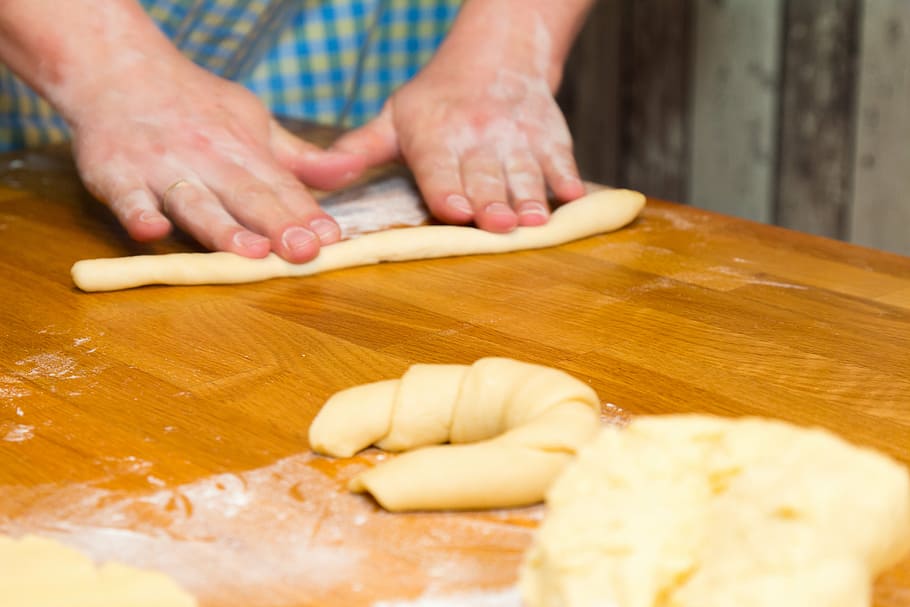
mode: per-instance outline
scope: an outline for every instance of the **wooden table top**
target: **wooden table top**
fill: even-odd
[[[467,363],[484,356],[506,356],[561,368],[589,382],[617,415],[680,412],[773,416],[805,425],[820,425],[910,463],[910,259],[652,200],[637,223],[619,232],[541,251],[363,267],[309,278],[219,287],[154,287],[88,295],[73,288],[68,269],[77,259],[193,249],[184,238],[145,246],[130,242],[107,211],[82,190],[66,153],[47,151],[4,157],[0,175],[0,534],[40,533],[78,547],[95,557],[163,569],[210,606],[375,605],[377,601],[496,590],[509,586],[542,508],[487,513],[391,515],[379,511],[368,498],[347,495],[342,484],[376,454],[334,462],[309,455],[306,436],[310,420],[329,394],[355,384],[398,376],[412,363]],[[886,574],[875,587],[877,607],[910,605],[909,562]]]

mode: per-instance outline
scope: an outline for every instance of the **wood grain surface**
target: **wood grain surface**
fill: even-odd
[[[486,513],[391,515],[381,512],[368,498],[346,494],[343,482],[382,454],[337,461],[312,456],[305,441],[309,421],[330,393],[355,384],[398,376],[413,362],[466,363],[486,355],[508,356],[564,369],[590,383],[617,418],[647,413],[693,412],[766,415],[826,428],[910,462],[910,259],[653,200],[635,225],[616,233],[541,251],[363,267],[309,278],[220,287],[151,287],[112,293],[82,294],[70,283],[69,268],[76,259],[194,249],[184,237],[149,246],[129,242],[105,209],[82,190],[65,153],[37,153],[4,157],[0,185],[0,534],[40,533],[78,547],[90,555],[164,570],[200,598],[202,606],[368,606],[391,600],[500,590],[509,587],[542,508]],[[910,605],[909,561],[883,576],[876,585],[876,607]]]

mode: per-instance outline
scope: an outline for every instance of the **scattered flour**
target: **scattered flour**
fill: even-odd
[[[19,378],[14,376],[5,375],[0,377],[0,399],[12,399],[30,396],[32,393],[31,389]]]
[[[108,471],[112,474],[117,476],[128,475],[142,475],[149,471],[153,466],[152,462],[145,461],[135,456],[130,455],[119,457],[105,456],[100,458],[99,463]]]
[[[78,377],[72,374],[76,366],[76,362],[73,358],[66,356],[59,352],[51,352],[32,356],[16,361],[15,365],[26,367],[25,376],[32,377],[69,378]]]
[[[807,290],[808,286],[764,278],[763,277],[749,274],[745,274],[737,269],[724,266],[713,266],[708,269],[709,271],[741,279],[745,285],[757,285],[800,290]]]
[[[167,483],[162,474],[149,475],[154,464],[132,456],[99,462],[108,477],[87,483],[30,487],[0,486],[0,503],[18,503],[14,516],[0,507],[0,533],[17,536],[28,532],[46,536],[77,548],[99,561],[115,560],[165,572],[198,597],[200,603],[236,607],[258,604],[267,596],[269,607],[296,606],[304,599],[309,604],[342,604],[348,607],[370,607],[377,601],[413,596],[446,597],[472,589],[501,588],[514,584],[521,558],[544,508],[539,506],[519,510],[453,514],[441,513],[391,514],[380,510],[371,499],[346,492],[348,479],[381,454],[370,452],[351,460],[331,460],[307,453],[289,457],[266,467],[243,472],[218,474],[181,484]],[[123,475],[146,480],[147,490],[112,489]],[[514,603],[485,603],[484,607]]]
[[[696,229],[698,226],[694,221],[702,219],[700,216],[689,214],[685,218],[679,211],[672,209],[667,209],[648,206],[644,213],[649,217],[656,217],[669,222],[672,227],[677,230],[687,231]]]
[[[0,435],[3,441],[10,442],[24,442],[34,437],[34,426],[7,422],[0,423]]]
[[[607,424],[616,426],[625,427],[631,420],[632,415],[617,405],[607,402],[601,403],[601,422]]]

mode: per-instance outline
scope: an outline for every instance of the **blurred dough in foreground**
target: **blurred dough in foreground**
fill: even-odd
[[[737,420],[695,415],[637,417],[626,429],[607,428],[582,450],[547,493],[547,514],[522,567],[520,586],[528,607],[865,607],[871,604],[871,587],[874,576],[899,562],[910,548],[910,481],[907,469],[884,455],[852,445],[825,430],[800,428],[783,422],[751,418]]]
[[[18,540],[0,535],[0,603],[6,607],[195,607],[197,603],[194,598],[185,592],[172,580],[162,573],[142,570],[112,562],[97,566],[88,557],[69,547],[49,539],[29,535]]]

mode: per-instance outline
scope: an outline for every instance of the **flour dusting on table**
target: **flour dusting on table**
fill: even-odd
[[[163,571],[200,599],[201,606],[271,607],[322,604],[369,607],[377,601],[450,596],[470,591],[480,593],[514,584],[521,559],[543,507],[495,512],[392,514],[383,511],[369,498],[348,493],[345,487],[349,479],[380,455],[374,451],[350,460],[331,460],[306,453],[283,459],[270,466],[244,472],[219,474],[171,487],[155,476],[145,491],[111,490],[111,480],[129,474],[141,480],[150,474],[138,458],[101,463],[111,478],[96,482],[30,487],[0,487],[0,503],[19,504],[15,511],[0,510],[0,533],[10,535],[39,534],[75,547],[98,561],[116,560],[139,567]],[[483,607],[514,604],[486,602]]]
[[[0,425],[0,437],[3,441],[10,442],[23,442],[30,439],[34,436],[34,426],[9,422],[2,422]]]

